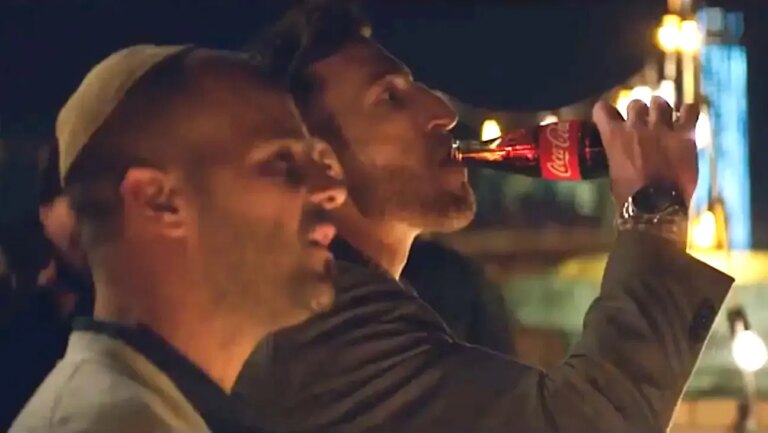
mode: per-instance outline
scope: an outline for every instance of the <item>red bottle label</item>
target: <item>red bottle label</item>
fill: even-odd
[[[581,123],[577,121],[565,121],[551,124],[541,127],[539,138],[539,155],[542,175],[542,179],[553,180],[580,180],[581,176],[578,155],[579,138],[581,130]]]

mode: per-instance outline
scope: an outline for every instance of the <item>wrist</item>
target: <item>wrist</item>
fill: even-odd
[[[643,186],[626,200],[616,220],[616,226],[619,231],[635,231],[646,232],[672,241],[682,249],[687,247],[688,211],[687,204],[678,188],[673,185],[658,183]]]
[[[618,231],[623,232],[627,232],[631,231],[647,233],[652,235],[661,237],[675,243],[679,249],[684,250],[687,248],[687,240],[688,218],[685,216],[652,220],[642,220],[636,219],[624,220],[617,217],[616,226]]]

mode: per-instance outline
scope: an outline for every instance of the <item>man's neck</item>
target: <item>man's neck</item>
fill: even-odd
[[[212,315],[201,315],[190,313],[188,317],[196,317],[198,320],[185,320],[175,324],[148,324],[156,332],[173,345],[203,371],[227,393],[231,392],[237,378],[247,358],[266,333],[257,333],[252,326],[217,317],[212,320],[205,320]]]
[[[144,274],[143,282],[133,282],[125,276],[107,279],[95,273],[96,297],[94,315],[96,319],[127,324],[140,324],[146,326],[159,335],[203,371],[226,392],[230,392],[243,365],[255,346],[266,334],[257,326],[239,318],[229,312],[216,310],[216,304],[205,297],[205,289],[196,287],[194,282],[179,277],[176,282],[184,287],[170,287],[168,279],[159,278],[166,281],[153,281]],[[131,293],[131,298],[125,298],[124,293]]]
[[[366,219],[356,212],[351,213],[337,214],[334,219],[337,226],[339,236],[394,277],[399,279],[408,257],[413,241],[418,234],[417,230],[402,224],[377,221]]]

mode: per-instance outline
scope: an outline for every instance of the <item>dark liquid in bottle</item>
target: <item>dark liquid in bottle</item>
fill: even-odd
[[[493,169],[526,176],[551,180],[571,181],[604,177],[608,175],[608,163],[599,133],[594,123],[581,121],[566,121],[542,126],[532,129],[511,131],[491,143],[483,143],[475,141],[460,141],[456,150],[457,157],[467,166]]]

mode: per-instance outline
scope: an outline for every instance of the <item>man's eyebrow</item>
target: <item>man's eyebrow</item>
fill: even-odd
[[[307,140],[303,138],[284,138],[255,140],[250,143],[250,147],[246,154],[246,160],[259,160],[269,156],[276,151],[285,147],[293,147],[300,145]]]
[[[413,81],[413,75],[411,70],[406,67],[389,65],[389,66],[380,69],[370,74],[369,87],[388,80],[400,78],[404,78],[409,81]]]

